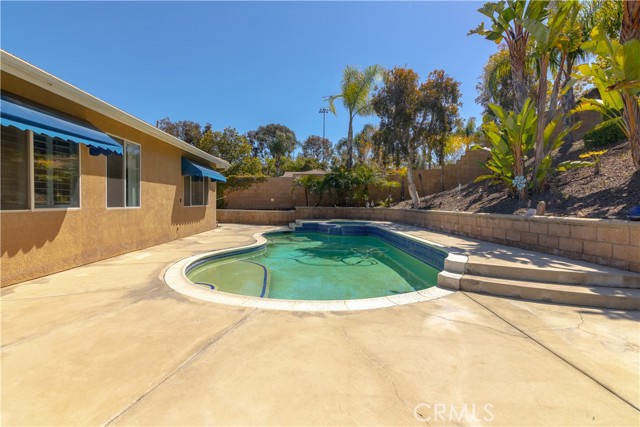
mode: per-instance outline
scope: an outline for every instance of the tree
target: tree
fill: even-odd
[[[491,20],[491,28],[485,28],[484,22],[467,34],[478,34],[498,44],[505,41],[511,62],[511,74],[514,93],[514,111],[520,112],[528,95],[525,76],[526,71],[527,51],[529,40],[529,31],[523,26],[523,19],[541,20],[545,17],[547,1],[507,0],[508,1],[491,2],[485,3],[478,11]]]
[[[414,206],[417,207],[419,203],[419,198],[413,178],[413,168],[419,149],[425,142],[429,116],[427,112],[428,101],[424,97],[424,91],[418,86],[419,80],[419,75],[410,69],[396,67],[384,75],[384,85],[373,98],[372,102],[373,108],[380,119],[379,130],[376,135],[376,143],[399,164],[401,160],[406,161],[409,192]]]
[[[378,129],[373,124],[366,124],[359,133],[356,134],[354,138],[354,150],[356,157],[358,163],[368,165],[373,164],[380,165],[380,153],[376,150],[374,142],[374,137]]]
[[[476,86],[477,95],[475,102],[483,106],[484,110],[484,115],[488,115],[495,119],[494,113],[489,106],[491,104],[497,105],[504,109],[512,111],[515,109],[515,94],[512,80],[511,63],[509,52],[505,45],[500,45],[497,52],[491,55],[484,66],[483,71]],[[535,60],[528,50],[525,61],[524,76],[524,82],[527,93],[531,93],[536,79],[534,74]]]
[[[247,188],[254,183],[259,182],[264,179],[261,171],[262,167],[260,160],[252,155],[252,148],[245,136],[238,133],[236,129],[232,128],[225,128],[222,132],[207,129],[199,142],[198,141],[197,147],[210,154],[224,159],[229,162],[230,166],[225,172],[226,183],[218,185],[218,199],[223,200],[224,192],[234,190]]]
[[[314,135],[310,135],[302,144],[302,156],[309,158],[313,158],[322,164],[324,168],[328,167],[333,155],[333,147],[331,141],[322,137]]]
[[[356,199],[365,203],[369,202],[369,190],[371,185],[381,185],[385,180],[381,171],[374,167],[360,163],[354,168],[353,172],[355,180],[355,183],[358,188],[356,192]]]
[[[575,66],[584,61],[588,58],[589,54],[583,47],[584,42],[588,41],[592,30],[596,26],[598,21],[606,21],[609,26],[616,26],[615,21],[618,20],[616,34],[619,33],[621,18],[621,6],[619,2],[606,0],[590,0],[581,2],[577,18],[581,32],[581,42],[576,44],[574,49],[567,52],[565,64],[559,71],[562,75],[562,80],[561,87],[564,93],[560,99],[561,111],[564,113],[563,124],[565,128],[570,127],[575,123],[574,116],[571,112],[576,106],[576,100],[574,86],[579,82],[573,75]],[[573,136],[570,132],[567,137],[569,142],[573,142]],[[620,17],[616,19],[617,9],[620,9]],[[557,58],[555,62],[559,62]]]
[[[335,189],[338,197],[338,204],[345,200],[345,205],[349,205],[352,200],[352,193],[355,183],[354,175],[352,170],[348,169],[344,166],[340,165],[332,168],[331,172],[326,175],[325,176],[323,181],[325,186],[328,190]]]
[[[459,136],[461,139],[461,145],[464,146],[465,152],[469,152],[471,144],[473,144],[477,136],[476,117],[471,116],[465,121],[461,121],[460,125],[456,127],[456,136]]]
[[[322,194],[324,191],[324,176],[308,175],[304,175],[306,176],[299,177],[294,180],[294,188],[300,186],[304,188],[305,198],[305,205],[309,207],[309,193],[318,195],[318,204],[315,205],[318,206],[322,200]]]
[[[226,175],[231,176],[257,176],[261,175],[261,165],[260,160],[252,156],[252,148],[246,137],[233,128],[228,127],[221,131],[207,130],[197,145],[202,150],[213,155],[224,159],[229,162],[230,166],[226,171]]]
[[[204,132],[204,130],[200,124],[196,122],[186,120],[182,121],[172,122],[167,116],[157,122],[157,127],[162,130],[176,137],[189,144],[196,146],[202,137]],[[205,125],[205,129],[211,129],[211,124]]]
[[[562,76],[562,72],[557,72],[552,87],[550,98],[547,105],[547,92],[548,88],[547,77],[550,61],[553,53],[557,52],[560,58],[558,69],[563,70],[569,54],[578,50],[582,42],[582,34],[580,25],[578,21],[578,13],[580,6],[577,0],[568,0],[561,2],[555,2],[549,7],[549,2],[532,2],[529,7],[530,11],[539,8],[549,8],[546,12],[532,13],[533,17],[523,18],[523,24],[530,33],[534,40],[534,49],[537,57],[539,78],[536,108],[538,119],[536,124],[534,173],[533,171],[534,186],[539,188],[543,183],[546,177],[539,173],[543,161],[551,148],[545,145],[545,129],[550,122],[555,119]]]
[[[425,115],[429,120],[426,129],[426,135],[427,143],[432,147],[441,168],[441,191],[444,191],[444,168],[445,158],[447,154],[447,143],[456,123],[458,116],[458,112],[461,102],[460,83],[445,73],[444,70],[435,70],[430,73],[425,83],[421,85],[420,90],[422,99],[425,104]]]
[[[282,164],[283,170],[291,172],[300,172],[309,171],[315,169],[325,169],[325,164],[319,162],[316,158],[310,157],[306,157],[303,155],[298,155],[295,159],[285,158]]]
[[[280,124],[268,124],[257,128],[256,130],[248,132],[247,136],[253,147],[253,154],[259,156],[264,159],[268,156],[274,159],[276,177],[282,174],[281,167],[284,159],[289,157],[294,150],[298,143],[294,132],[289,128]]]
[[[347,148],[348,144],[347,138],[340,138],[337,143],[334,147],[334,155],[332,159],[332,163],[334,166],[341,165],[346,165],[348,154]]]
[[[585,41],[588,37],[592,29],[600,24],[607,35],[611,39],[619,37],[622,23],[623,11],[623,0],[586,0],[582,2],[581,24],[587,29]]]
[[[498,44],[504,40],[507,46],[511,62],[511,72],[513,88],[515,97],[513,109],[517,114],[521,111],[528,96],[525,80],[525,73],[527,57],[527,52],[530,34],[523,24],[524,19],[543,20],[547,12],[548,1],[507,0],[505,1],[485,3],[478,11],[491,19],[491,29],[485,29],[483,22],[475,29],[470,31],[469,34],[478,34]],[[524,176],[524,154],[520,150],[523,145],[515,143],[513,152],[515,173],[519,176]],[[520,192],[521,199],[527,199],[527,193],[524,188]]]
[[[378,65],[373,65],[366,68],[362,71],[352,66],[347,66],[343,73],[343,78],[341,84],[341,92],[336,95],[325,97],[329,102],[329,108],[332,113],[336,115],[335,101],[341,98],[345,108],[347,109],[349,116],[347,143],[347,159],[346,166],[349,170],[353,165],[353,120],[355,116],[360,115],[365,116],[372,113],[370,101],[372,91],[376,82],[380,77],[382,73],[382,68]]]

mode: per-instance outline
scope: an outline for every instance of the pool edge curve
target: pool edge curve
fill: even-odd
[[[434,246],[447,253],[443,270],[439,272],[437,285],[426,289],[395,295],[363,299],[339,300],[299,300],[263,298],[223,292],[206,289],[190,281],[186,275],[188,270],[193,264],[215,256],[242,251],[257,250],[266,245],[267,241],[264,234],[280,231],[287,231],[291,229],[283,226],[278,228],[253,234],[254,242],[247,245],[208,252],[184,258],[168,266],[160,276],[163,281],[176,292],[201,300],[238,307],[255,308],[288,311],[354,311],[390,307],[438,299],[450,295],[459,289],[459,285],[468,257],[442,245],[396,230],[385,230],[427,245]],[[368,224],[375,227],[381,227],[392,222],[372,222]]]

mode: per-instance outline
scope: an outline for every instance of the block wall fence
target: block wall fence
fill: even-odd
[[[615,220],[550,217],[528,217],[478,213],[375,208],[298,207],[294,210],[286,211],[267,211],[218,210],[218,220],[222,223],[269,224],[287,224],[299,219],[344,219],[386,221],[400,223],[520,248],[532,250],[636,272],[640,272],[640,222]]]
[[[304,188],[295,186],[295,178],[289,177],[271,177],[246,189],[229,192],[225,192],[224,197],[227,209],[262,209],[266,210],[279,209],[292,209],[298,206],[306,205]],[[477,177],[488,172],[482,164],[487,158],[486,152],[480,151],[472,151],[465,154],[454,164],[444,166],[444,182],[445,190],[456,188],[460,184],[466,184],[471,182]],[[420,197],[433,194],[440,191],[441,168],[433,169],[414,171],[414,180]],[[390,191],[372,186],[369,190],[370,199],[377,203],[385,199],[390,195],[394,201],[398,201],[409,198],[406,178],[394,176],[390,178],[401,183],[401,187],[392,189]],[[338,200],[326,193],[320,206],[331,206],[344,204],[344,200]],[[309,206],[315,206],[319,200],[315,195],[309,194]]]
[[[305,193],[303,187],[295,187],[295,178],[289,177],[272,177],[247,189],[229,192],[225,192],[224,197],[227,209],[262,209],[266,210],[281,209],[292,209],[298,206],[306,206]],[[460,184],[466,184],[472,182],[476,177],[488,173],[483,164],[489,156],[483,151],[471,151],[466,153],[454,164],[444,166],[444,186],[446,191],[455,188]],[[439,167],[433,169],[414,171],[414,180],[418,192],[421,197],[434,194],[440,191],[440,181],[441,171]],[[405,199],[409,199],[406,178],[398,177],[390,177],[403,185],[399,188],[395,188],[390,191],[374,187],[370,188],[370,199],[377,203],[385,199],[390,195],[396,202]],[[583,138],[585,132],[591,129],[602,121],[598,112],[586,111],[577,113],[576,118],[582,124],[572,134],[573,140],[578,140]],[[331,206],[344,204],[344,200],[337,200],[326,194],[319,206]],[[318,201],[316,196],[309,194],[309,206],[315,206]]]

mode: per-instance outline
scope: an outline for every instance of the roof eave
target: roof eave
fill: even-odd
[[[32,84],[99,113],[105,116],[143,132],[153,137],[178,148],[195,156],[200,159],[213,163],[221,169],[227,169],[230,165],[227,161],[207,153],[143,121],[58,78],[1,49],[0,50],[0,69]]]

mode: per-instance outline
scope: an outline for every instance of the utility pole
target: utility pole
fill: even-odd
[[[323,133],[322,135],[324,140],[325,136],[325,126],[326,114],[330,112],[331,111],[327,108],[321,108],[319,111],[320,114],[323,114]]]

